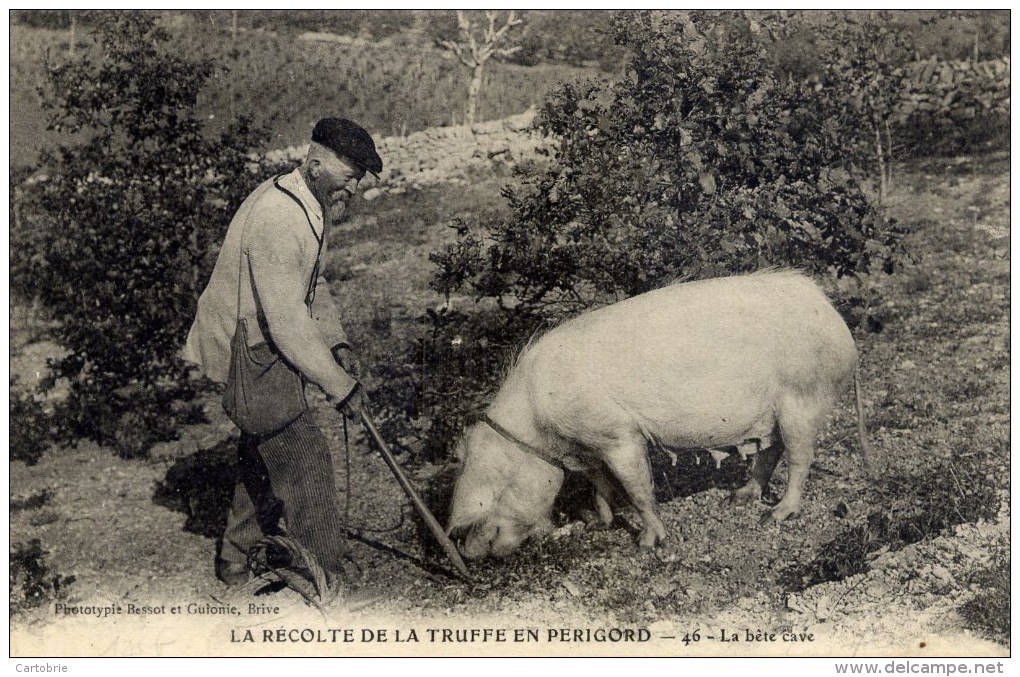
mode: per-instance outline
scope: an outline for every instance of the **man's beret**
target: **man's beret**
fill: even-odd
[[[311,140],[322,145],[347,158],[377,177],[383,168],[383,164],[370,134],[358,124],[346,119],[330,117],[319,120],[313,130]]]

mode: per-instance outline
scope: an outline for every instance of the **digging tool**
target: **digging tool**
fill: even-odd
[[[445,531],[419,496],[410,483],[402,468],[397,462],[385,441],[384,441],[371,417],[366,411],[362,410],[361,414],[362,422],[374,440],[384,460],[395,476],[402,489],[412,502],[414,506],[460,575],[466,580],[471,581],[472,579],[456,547],[447,535]]]

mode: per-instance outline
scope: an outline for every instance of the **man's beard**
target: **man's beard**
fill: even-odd
[[[348,202],[352,198],[347,192],[341,192],[342,198],[334,200],[329,209],[329,216],[331,223],[335,223],[339,222],[342,216],[346,211]]]
[[[353,196],[346,188],[342,187],[336,190],[330,191],[336,184],[331,185],[324,177],[315,182],[313,192],[319,200],[320,204],[328,203],[330,205],[325,210],[324,219],[328,218],[330,223],[334,223],[339,221],[346,210],[347,204]]]

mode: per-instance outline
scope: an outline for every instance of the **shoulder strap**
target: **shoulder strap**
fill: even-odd
[[[322,238],[315,230],[309,214],[303,202],[296,194],[279,183],[282,178],[288,174],[282,174],[275,177],[273,181],[276,188],[296,202],[305,214],[308,224],[321,248],[322,242]]]
[[[280,184],[280,179],[287,175],[282,174],[275,177],[273,181],[276,188],[296,202],[306,216],[307,223],[318,243],[318,249],[314,266],[306,294],[305,304],[310,307],[314,300],[315,294],[315,289],[320,267],[324,238],[317,233],[315,229],[307,209],[301,199],[291,191]]]

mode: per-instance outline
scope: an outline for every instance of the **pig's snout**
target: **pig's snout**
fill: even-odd
[[[498,533],[498,527],[490,524],[476,524],[464,530],[456,530],[453,535],[458,550],[464,558],[473,559],[484,558],[492,552],[492,544]],[[457,538],[457,531],[461,532],[462,538]]]
[[[463,539],[454,539],[459,551],[466,559],[477,559],[492,556],[498,558],[503,558],[508,556],[517,549],[528,536],[528,532],[509,524],[490,522],[483,524],[477,524],[470,528]]]

